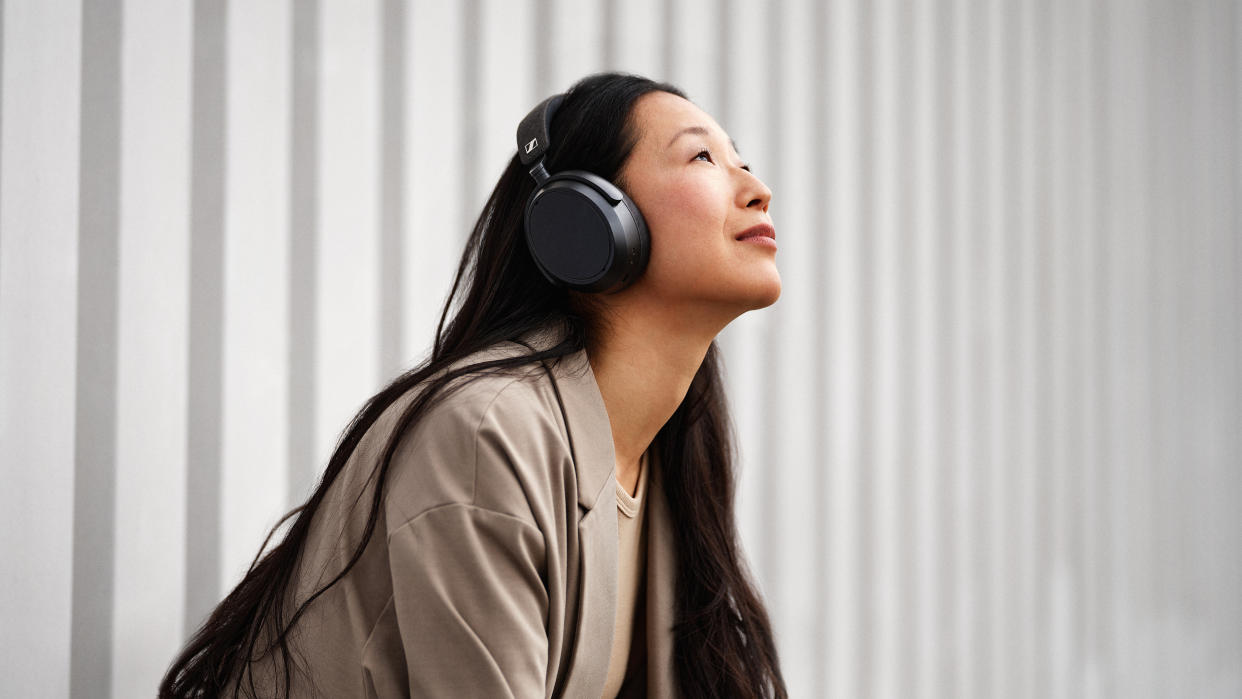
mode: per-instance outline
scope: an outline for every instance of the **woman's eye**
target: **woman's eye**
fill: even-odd
[[[706,150],[702,150],[695,155],[694,159],[697,160],[702,158],[710,162],[712,161],[710,153]]]

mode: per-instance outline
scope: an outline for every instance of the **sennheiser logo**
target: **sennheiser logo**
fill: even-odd
[[[525,146],[525,153],[528,154],[532,152],[538,145],[537,137],[528,142]]]

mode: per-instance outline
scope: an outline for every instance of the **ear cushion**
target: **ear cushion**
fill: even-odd
[[[648,261],[650,244],[646,225],[636,205],[613,184],[591,173],[583,171],[566,171],[553,176],[535,189],[524,212],[527,245],[539,269],[551,283],[586,292],[612,293],[626,287],[640,276]]]

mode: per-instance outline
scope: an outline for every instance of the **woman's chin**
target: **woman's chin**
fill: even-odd
[[[750,310],[756,310],[768,307],[776,303],[781,294],[782,287],[779,275],[775,275],[772,279],[761,285],[757,288],[753,297],[753,304]]]
[[[760,279],[754,279],[742,289],[735,289],[730,302],[737,310],[739,314],[749,311],[762,309],[775,304],[781,295],[782,287],[779,275],[773,274]]]

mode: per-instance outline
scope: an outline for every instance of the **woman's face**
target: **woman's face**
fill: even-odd
[[[642,278],[631,288],[655,295],[656,300],[674,310],[689,308],[727,315],[727,321],[745,311],[770,305],[780,296],[781,282],[775,262],[775,234],[768,211],[771,192],[747,167],[733,147],[732,141],[712,117],[690,102],[667,92],[648,93],[636,102],[632,116],[639,138],[620,175],[626,190],[642,212],[652,238],[650,261]],[[760,232],[763,239],[766,226],[766,242],[742,238],[743,234]]]

